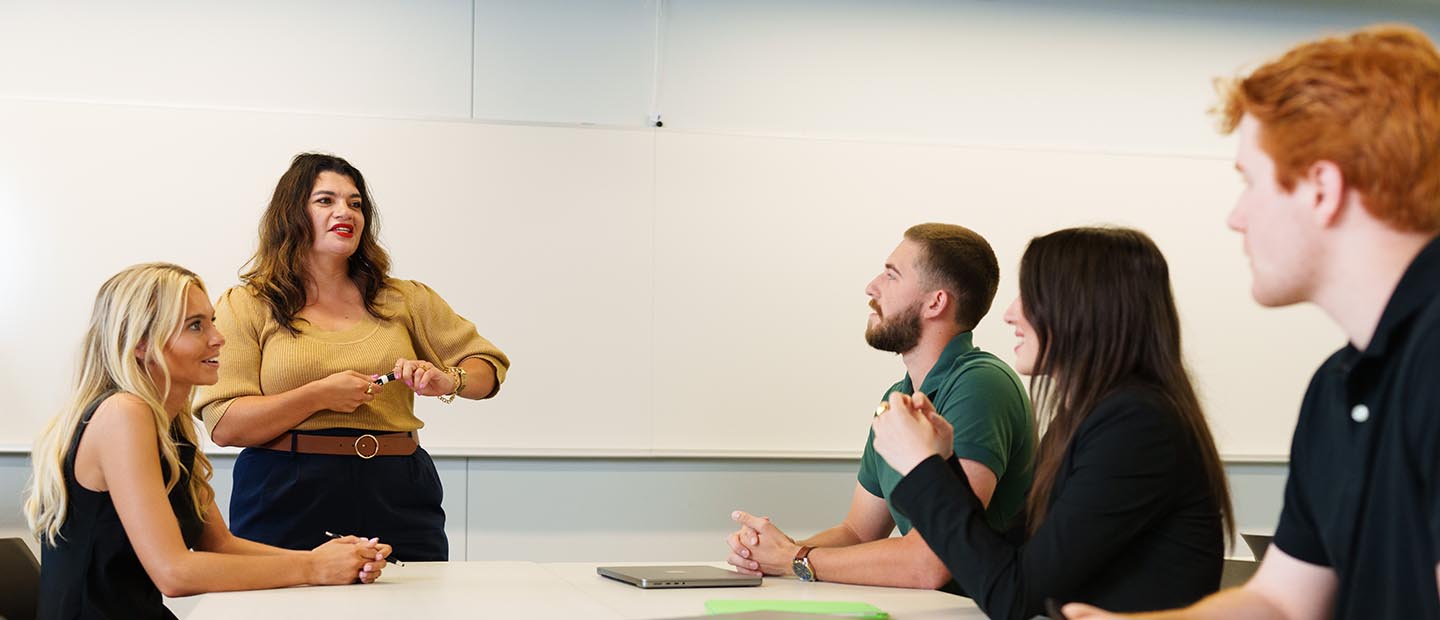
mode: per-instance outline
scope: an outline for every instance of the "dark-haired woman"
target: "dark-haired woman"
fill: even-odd
[[[922,395],[892,397],[890,409],[874,421],[876,451],[905,476],[892,495],[893,505],[907,516],[963,588],[991,618],[1028,618],[1045,612],[1044,599],[1085,602],[1120,611],[1142,611],[1184,606],[1218,589],[1227,531],[1233,531],[1233,518],[1223,469],[1183,361],[1179,323],[1165,259],[1149,237],[1130,229],[1076,228],[1032,239],[1021,262],[1020,296],[1004,316],[1017,330],[1016,371],[1032,377],[1032,396],[1044,427],[1023,531],[1008,539],[984,527],[983,510],[948,452],[950,428]]]
[[[301,153],[283,176],[261,221],[259,245],[240,286],[228,290],[216,305],[217,323],[230,345],[222,352],[219,382],[200,391],[196,407],[216,444],[247,447],[236,460],[230,506],[232,529],[241,536],[285,548],[310,548],[324,541],[327,531],[381,538],[392,544],[399,560],[431,561],[448,559],[440,481],[432,459],[419,444],[418,431],[424,424],[414,414],[414,396],[480,399],[494,396],[505,376],[509,359],[424,283],[388,278],[389,258],[377,241],[375,209],[360,171],[339,157]],[[397,381],[377,385],[376,378],[394,371]]]

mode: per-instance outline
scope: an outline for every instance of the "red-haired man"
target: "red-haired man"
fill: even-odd
[[[1301,45],[1228,87],[1222,112],[1224,130],[1240,132],[1236,164],[1246,185],[1227,223],[1242,235],[1251,262],[1253,298],[1266,307],[1314,302],[1348,335],[1349,344],[1328,358],[1312,379],[1294,436],[1284,509],[1271,548],[1249,584],[1211,596],[1188,609],[1144,617],[1177,618],[1440,618],[1440,340],[1440,139],[1440,55],[1427,36],[1409,27],[1383,26]],[[1109,617],[1093,607],[1073,603],[1063,609],[1071,619]]]

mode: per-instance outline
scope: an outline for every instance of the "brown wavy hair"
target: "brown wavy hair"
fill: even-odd
[[[1300,45],[1242,78],[1216,81],[1222,98],[1218,111],[1222,133],[1232,133],[1247,113],[1260,122],[1260,145],[1275,162],[1277,183],[1288,192],[1313,163],[1330,160],[1340,168],[1347,186],[1358,191],[1368,212],[1398,230],[1431,233],[1440,231],[1440,123],[1440,54],[1424,33],[1410,26],[1383,25]]]
[[[1042,524],[1064,454],[1079,427],[1103,399],[1124,386],[1140,384],[1158,392],[1180,418],[1201,459],[1211,493],[1223,518],[1227,539],[1233,541],[1235,522],[1226,479],[1216,447],[1182,357],[1180,324],[1165,257],[1149,237],[1134,229],[1085,227],[1062,230],[1032,239],[1022,257],[1019,280],[1023,313],[1036,332],[1039,348],[1031,385],[1032,403],[1045,431],[1038,446],[1033,484],[1027,503],[1027,520],[1032,534]]]
[[[377,298],[386,285],[390,261],[388,254],[378,243],[378,214],[361,172],[347,161],[337,156],[315,153],[303,153],[296,156],[277,184],[270,202],[260,221],[258,249],[245,266],[249,268],[240,275],[241,280],[269,305],[274,321],[293,335],[298,331],[296,315],[307,305],[305,260],[314,242],[314,233],[308,210],[309,197],[320,174],[327,171],[345,176],[354,183],[362,199],[361,209],[364,219],[359,246],[348,262],[348,275],[360,289],[368,313],[377,318],[386,318],[379,310]]]

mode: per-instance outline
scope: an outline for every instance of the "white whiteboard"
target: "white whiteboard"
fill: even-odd
[[[926,220],[966,224],[990,238],[1000,259],[1003,283],[994,308],[978,330],[976,343],[1008,359],[1013,337],[998,317],[1014,295],[1016,266],[1026,239],[1060,227],[1092,223],[1127,224],[1149,231],[1170,258],[1190,360],[1224,454],[1283,456],[1308,375],[1343,338],[1311,308],[1262,312],[1248,297],[1249,278],[1237,237],[1222,225],[1239,185],[1226,158],[1130,155],[628,130],[379,119],[280,113],[0,101],[0,334],[0,373],[11,379],[0,445],[24,446],[64,401],[92,296],[104,278],[126,265],[149,260],[172,260],[197,270],[215,295],[230,285],[254,246],[255,227],[276,180],[296,151],[321,150],[344,155],[365,172],[379,207],[381,238],[395,260],[394,275],[427,282],[514,358],[510,379],[494,401],[447,406],[421,398],[422,440],[437,454],[672,454],[836,456],[858,454],[875,400],[903,371],[895,357],[868,349],[861,336],[867,310],[863,289],[907,226]]]

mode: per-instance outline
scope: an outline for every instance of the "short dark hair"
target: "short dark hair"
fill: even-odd
[[[989,311],[998,287],[999,271],[998,261],[989,243],[976,232],[958,225],[939,223],[924,223],[910,227],[904,234],[905,239],[918,243],[922,249],[917,265],[928,286],[946,290],[955,301],[955,320],[966,330],[973,329]]]

